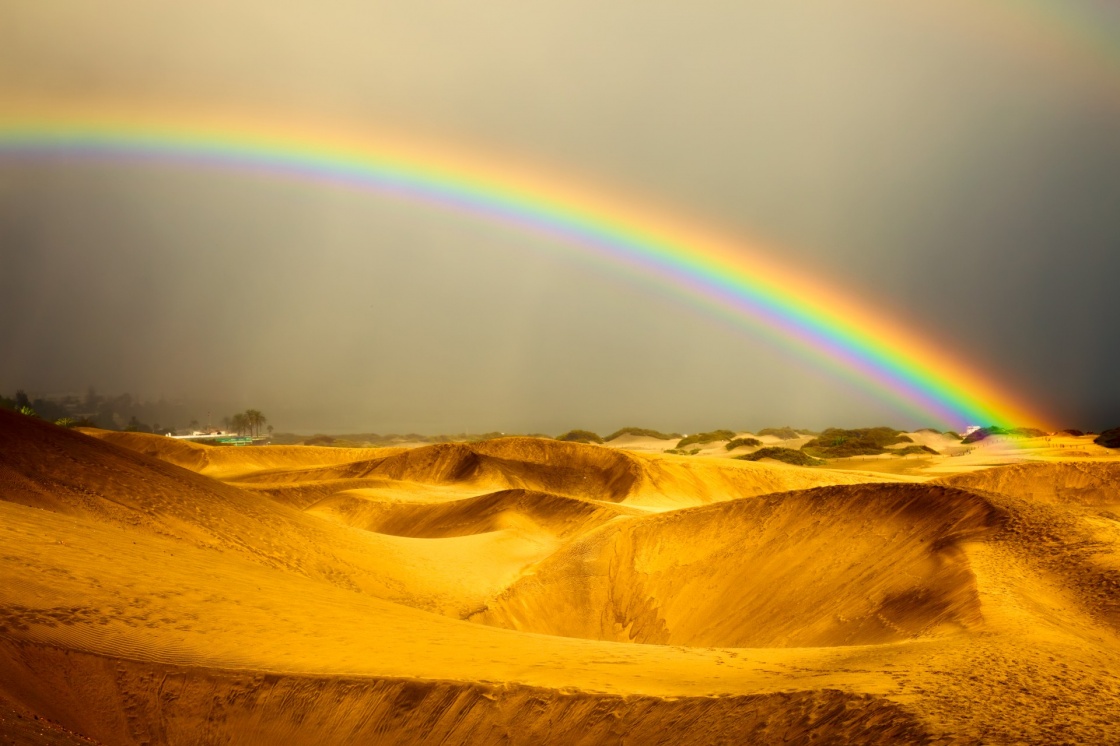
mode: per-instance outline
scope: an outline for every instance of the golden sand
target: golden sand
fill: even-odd
[[[578,743],[1120,743],[1120,458],[1082,438],[997,443],[950,455],[950,443],[929,442],[942,456],[852,458],[818,469],[730,460],[720,443],[694,458],[664,454],[650,443],[634,450],[523,438],[390,449],[290,447],[212,448],[141,434],[70,431],[0,411],[0,741],[20,743]]]

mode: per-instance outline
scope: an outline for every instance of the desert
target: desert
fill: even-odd
[[[0,489],[4,556],[0,625],[0,732],[9,743],[1110,743],[1120,738],[1111,704],[1120,694],[1120,455],[1082,435],[994,439],[965,453],[854,457],[815,467],[736,459],[724,440],[702,444],[699,455],[667,453],[677,441],[621,436],[602,445],[527,437],[375,448],[280,445],[248,447],[205,446],[151,434],[63,428],[20,414],[0,410]],[[915,432],[912,439],[950,451],[950,437]]]
[[[856,0],[840,3],[785,0],[269,1],[4,0],[0,17],[0,745],[653,746],[864,744],[1120,745],[1120,209],[1120,3],[1103,0]]]

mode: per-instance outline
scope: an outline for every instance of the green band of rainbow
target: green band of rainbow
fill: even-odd
[[[427,143],[419,144],[386,137],[352,136],[325,128],[300,129],[249,121],[202,116],[196,112],[161,114],[118,107],[61,108],[37,104],[17,112],[0,113],[0,160],[57,158],[154,160],[269,174],[402,196],[554,236],[583,255],[623,269],[629,276],[652,280],[729,319],[751,327],[847,375],[924,422],[955,427],[971,423],[1005,425],[1045,424],[1043,419],[1007,396],[995,385],[948,354],[829,286],[775,264],[766,254],[706,230],[578,185]]]

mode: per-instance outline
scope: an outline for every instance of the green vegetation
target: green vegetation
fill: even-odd
[[[913,432],[924,433],[928,433],[936,435],[940,435],[942,431],[932,428],[921,428]]]
[[[825,465],[825,461],[814,458],[802,451],[780,447],[765,447],[753,453],[734,457],[735,459],[749,461],[758,461],[767,458],[798,466],[816,466]]]
[[[703,433],[699,433],[683,437],[677,444],[676,449],[682,449],[686,446],[695,444],[701,445],[721,440],[732,440],[735,436],[735,432],[728,430],[719,430]]]
[[[132,416],[124,429],[127,432],[139,432],[150,433],[152,432],[152,428],[138,420],[136,416]]]
[[[569,431],[555,438],[559,441],[603,444],[604,440],[595,433],[590,431],[577,429]]]
[[[259,410],[251,409],[244,411],[223,419],[223,423],[227,423],[227,429],[234,430],[240,435],[247,434],[251,436],[259,435],[268,419]]]
[[[943,435],[959,440],[963,437],[960,434],[954,431],[945,431]]]
[[[887,427],[876,427],[850,430],[835,428],[828,428],[817,437],[804,445],[801,449],[812,456],[823,458],[840,458],[863,455],[877,455],[887,452],[886,446],[902,443],[913,443],[912,439],[898,431]]]
[[[939,455],[937,451],[925,445],[912,445],[900,449],[888,451],[891,453],[901,456],[905,456],[914,454],[925,455],[931,454],[935,455]]]
[[[102,396],[91,386],[84,395],[69,395],[33,398],[21,389],[11,398],[0,396],[0,407],[31,414],[64,427],[93,427],[101,429],[148,433],[174,433],[177,429],[173,423],[163,426],[159,423],[190,422],[190,430],[200,429],[199,418],[190,405],[180,402],[170,402],[162,398],[157,401],[141,401],[126,393],[114,396]],[[268,419],[259,410],[251,409],[230,418],[225,418],[226,429],[251,434],[262,434]]]
[[[730,451],[740,447],[753,447],[762,445],[762,441],[756,438],[750,437],[744,437],[731,440],[725,445],[726,450]]]
[[[1047,435],[1044,431],[1034,428],[1005,428],[993,425],[985,428],[981,428],[966,436],[960,441],[964,444],[969,444],[981,441],[992,436],[1029,437],[1043,437]]]
[[[1100,435],[1095,438],[1094,442],[1102,446],[1110,448],[1120,448],[1120,428],[1114,428],[1103,431]]]
[[[663,440],[670,440],[682,438],[682,435],[678,433],[664,433],[650,429],[634,427],[624,427],[603,438],[604,442],[610,442],[624,435],[630,435],[640,437],[648,437]]]
[[[57,423],[67,419],[70,423],[65,427],[93,427],[110,430],[122,430],[131,426],[141,432],[165,432],[177,430],[173,424],[162,428],[158,423],[185,423],[197,417],[199,411],[205,412],[205,405],[192,405],[177,401],[169,401],[163,398],[155,401],[142,401],[127,393],[108,396],[99,394],[92,386],[83,394],[70,394],[58,396],[33,396],[20,389],[12,398],[0,395],[0,407],[18,411],[25,407],[33,410],[44,420]]]
[[[762,436],[769,435],[784,440],[790,440],[802,437],[798,431],[788,426],[779,428],[764,428],[758,431],[757,435]]]

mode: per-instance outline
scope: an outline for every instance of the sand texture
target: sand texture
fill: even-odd
[[[733,460],[720,443],[694,456],[668,454],[637,438],[602,446],[525,438],[380,449],[200,446],[144,434],[73,431],[0,410],[0,744],[353,744],[1120,743],[1120,458],[1081,437],[960,449],[939,434],[922,435],[938,455],[840,460],[814,468]]]

